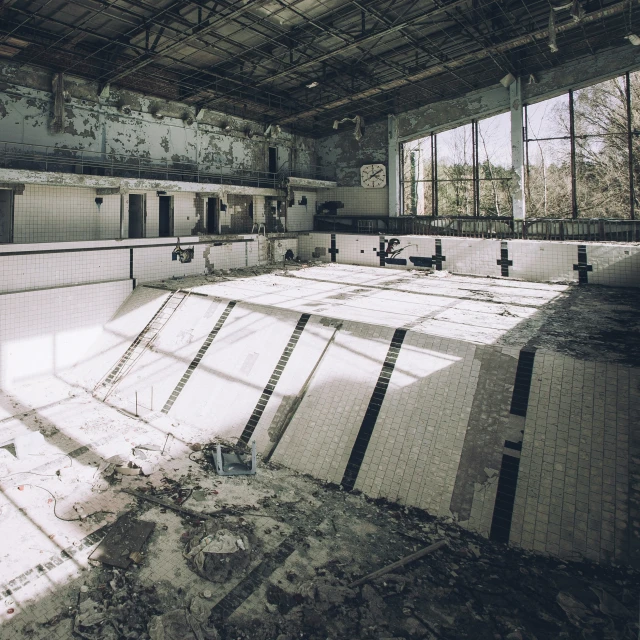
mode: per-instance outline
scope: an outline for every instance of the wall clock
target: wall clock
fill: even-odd
[[[386,186],[386,167],[382,164],[369,164],[365,165],[362,165],[360,170],[361,176],[361,186],[367,188],[381,188]]]

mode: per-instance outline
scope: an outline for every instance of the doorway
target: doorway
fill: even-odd
[[[129,194],[129,238],[141,238],[145,237],[145,217],[146,219],[145,195],[141,194]]]
[[[170,237],[174,235],[173,212],[173,196],[159,196],[159,237]]]
[[[268,171],[271,173],[277,173],[278,169],[277,164],[277,147],[269,147],[268,152]]]
[[[219,234],[219,226],[218,203],[218,198],[214,197],[210,197],[207,201],[206,231],[207,234]]]
[[[12,190],[4,189],[0,189],[0,243],[13,243],[13,205],[14,195]]]

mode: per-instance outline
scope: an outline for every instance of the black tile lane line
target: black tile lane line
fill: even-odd
[[[519,416],[525,417],[527,412],[535,355],[535,347],[530,349],[521,351],[519,357],[513,391],[510,413]]]
[[[504,444],[504,451],[500,471],[489,538],[495,541],[505,543],[509,542],[518,476],[522,443],[507,440]],[[516,373],[512,397],[510,413],[525,418],[527,413],[535,355],[535,348],[525,348],[520,353]]]
[[[206,353],[208,349],[227,319],[237,302],[235,301],[230,301],[224,311],[219,318],[214,327],[205,340],[203,344],[183,375],[181,379],[174,389],[161,411],[166,414],[168,413],[195,370]]]
[[[317,512],[307,516],[304,525],[299,528],[296,533],[284,539],[275,550],[265,553],[262,561],[250,571],[249,575],[234,587],[219,601],[213,606],[209,619],[214,625],[220,625],[232,615],[261,585],[267,581],[273,572],[284,564],[288,557],[292,555],[301,545],[301,537],[308,535],[321,523],[326,516]]]
[[[310,314],[302,314],[285,348],[282,353],[278,362],[253,411],[253,412],[246,425],[239,440],[247,445],[273,393],[307,323],[310,318]]]
[[[504,454],[502,460],[489,538],[494,541],[507,544],[509,541],[510,533],[520,461],[519,458]]]
[[[352,490],[355,484],[385,396],[399,353],[407,332],[407,329],[396,329],[394,333],[383,365],[350,455],[341,484],[347,490]]]

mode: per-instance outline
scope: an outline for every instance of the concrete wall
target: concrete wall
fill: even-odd
[[[95,188],[25,184],[23,193],[15,195],[13,220],[14,243],[32,243],[99,240],[120,238],[120,216],[121,194],[99,195],[102,200],[99,207],[96,202],[97,192]],[[209,194],[198,195],[190,192],[167,192],[165,194],[173,197],[174,236],[188,236],[205,232],[206,199]],[[134,189],[122,194],[123,220],[122,238],[129,238],[129,193],[146,195],[146,221],[144,237],[150,238],[159,237],[159,198],[156,190]],[[309,192],[308,216],[294,223],[295,230],[310,230],[313,225],[312,217],[315,210],[315,192]],[[264,195],[246,195],[253,202],[254,222],[264,222]],[[235,201],[236,193],[220,192],[221,202]],[[223,225],[230,223],[231,207],[221,213]],[[251,232],[251,224],[247,224],[242,232]]]
[[[337,182],[339,186],[360,187],[360,168],[361,164],[382,163],[387,164],[387,123],[384,121],[366,125],[364,137],[359,141],[354,138],[352,122],[340,125],[339,133],[317,140],[317,155],[319,165],[330,167],[335,166]]]
[[[300,231],[308,231],[313,229],[313,217],[316,211],[316,204],[318,196],[316,192],[310,190],[294,189],[294,206],[287,206],[287,215],[286,217],[287,231],[293,232]],[[306,197],[306,204],[300,204],[303,200]]]
[[[389,192],[388,187],[366,189],[358,186],[356,187],[340,187],[328,189],[319,189],[317,193],[318,204],[329,201],[339,201],[343,203],[345,207],[338,210],[338,215],[375,215],[386,216],[388,213],[388,204]]]
[[[195,161],[206,164],[242,166],[258,170],[268,170],[268,146],[275,146],[278,150],[278,166],[288,163],[300,166],[315,164],[315,140],[283,132],[275,139],[265,139],[263,124],[206,110],[191,126],[183,121],[184,113],[196,117],[192,108],[184,104],[155,99],[138,93],[115,89],[107,96],[99,97],[96,84],[72,77],[66,77],[65,86],[69,99],[65,109],[66,125],[62,133],[52,133],[53,110],[52,73],[27,66],[20,67],[10,62],[0,62],[0,141],[98,152],[117,155],[133,155],[175,162]],[[118,109],[124,103],[133,111],[127,116]],[[254,134],[251,139],[244,133],[249,128]],[[164,118],[154,118],[153,110]],[[225,123],[232,128],[224,132]]]

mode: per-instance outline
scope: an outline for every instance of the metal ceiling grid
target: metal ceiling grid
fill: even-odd
[[[624,36],[639,28],[629,0],[583,0],[584,18],[574,21],[566,8],[556,11],[558,52],[549,49],[550,0],[68,0],[6,0],[0,8],[0,54],[20,64],[31,64],[84,77],[104,85],[109,83],[163,98],[267,122],[278,122],[306,135],[321,136],[330,132],[333,120],[357,114],[372,122],[398,112],[496,84],[505,73],[528,75],[607,48],[624,45]]]

